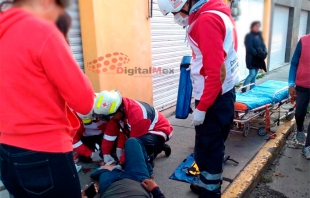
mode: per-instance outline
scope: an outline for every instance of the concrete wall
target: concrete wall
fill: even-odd
[[[273,19],[273,14],[275,6],[278,5],[285,6],[290,8],[288,33],[287,44],[286,55],[285,60],[289,62],[295,50],[295,48],[298,42],[298,35],[300,22],[300,18],[301,12],[302,10],[310,12],[310,1],[308,0],[274,0],[270,2],[270,0],[266,0],[266,2],[270,3],[271,3],[270,24],[269,31],[270,35],[272,35],[272,26],[274,22]],[[308,17],[307,32],[308,34],[310,31],[310,17]],[[271,36],[268,37],[268,47],[270,50],[271,40]]]

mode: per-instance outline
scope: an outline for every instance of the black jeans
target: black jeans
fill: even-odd
[[[225,152],[225,142],[229,134],[233,120],[234,114],[234,109],[235,93],[234,89],[222,95],[218,96],[212,106],[207,110],[203,124],[196,126],[195,127],[196,134],[195,139],[195,160],[199,168],[200,172],[200,178],[199,185],[205,189],[199,197],[202,198],[208,197],[209,198],[217,198],[221,196],[221,187],[223,159]],[[197,107],[200,101],[196,101],[196,105]]]
[[[140,139],[143,144],[150,159],[150,163],[151,162],[155,159],[157,155],[163,151],[163,147],[165,143],[164,139],[162,137],[151,134],[146,134],[142,136],[137,139]]]
[[[310,89],[297,86],[296,85],[297,96],[296,103],[296,107],[295,116],[297,128],[298,131],[303,131],[304,129],[304,121],[309,103],[310,97]],[[310,146],[310,125],[309,123],[307,134],[307,138],[305,146]]]
[[[38,152],[20,148],[3,144],[0,144],[1,178],[6,189],[16,198],[71,198],[81,198],[81,188],[73,159],[72,152],[64,153],[54,153]]]

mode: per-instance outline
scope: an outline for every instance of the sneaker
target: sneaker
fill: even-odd
[[[164,144],[163,149],[163,150],[165,153],[166,157],[169,157],[171,154],[171,148],[168,144]]]
[[[297,132],[296,137],[297,141],[302,142],[304,142],[306,138],[305,134],[302,132]]]
[[[201,187],[197,184],[196,183],[192,183],[190,186],[191,191],[198,195],[199,195],[203,192],[203,188]]]
[[[310,146],[306,146],[308,147],[303,147],[301,153],[304,157],[305,159],[310,160]]]

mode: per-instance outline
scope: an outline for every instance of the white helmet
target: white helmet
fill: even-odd
[[[83,123],[83,124],[88,125],[86,124],[91,124],[93,119],[93,111],[94,105],[93,107],[89,113],[85,115],[78,113],[77,112],[78,117],[82,119]],[[94,96],[94,102],[96,99],[96,97],[98,93],[95,93]]]
[[[94,113],[98,115],[104,115],[106,116],[111,115],[117,112],[118,109],[122,103],[122,98],[120,92],[116,90],[112,90],[110,91],[104,90],[98,94],[96,100],[95,99]]]
[[[188,0],[158,0],[158,4],[159,8],[163,15],[166,15],[170,13],[171,12],[178,12],[182,9],[184,5],[187,1]]]

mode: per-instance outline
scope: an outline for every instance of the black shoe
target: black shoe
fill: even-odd
[[[163,149],[167,158],[168,157],[171,155],[171,148],[168,144],[164,144],[163,147]]]
[[[193,190],[191,191],[198,195],[202,194],[203,190],[203,188],[198,185],[199,184],[193,183],[190,185],[190,189]]]

